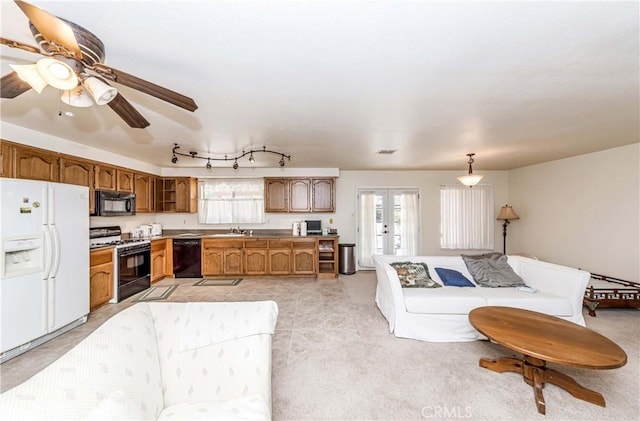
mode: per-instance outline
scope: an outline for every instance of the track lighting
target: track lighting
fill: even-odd
[[[240,168],[237,160],[249,155],[249,162],[254,165],[255,161],[254,153],[268,153],[278,155],[281,157],[278,163],[280,167],[285,167],[285,158],[291,161],[291,156],[280,152],[269,150],[264,146],[260,149],[252,149],[248,151],[243,150],[242,152],[236,156],[230,156],[226,155],[222,158],[199,156],[197,152],[192,150],[187,153],[182,153],[177,150],[181,147],[175,142],[172,151],[172,156],[171,161],[174,165],[178,160],[178,155],[188,157],[206,160],[207,162],[205,168],[209,170],[213,168],[212,161],[233,161],[232,169],[236,169]]]

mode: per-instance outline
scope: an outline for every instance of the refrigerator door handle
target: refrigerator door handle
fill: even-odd
[[[47,224],[43,227],[44,237],[44,244],[43,242],[45,266],[43,272],[43,279],[47,279],[49,277],[53,261],[53,257],[52,242],[50,228]]]
[[[48,303],[47,307],[48,311],[48,319],[49,325],[47,329],[50,333],[55,325],[55,297],[56,277],[51,277],[48,281],[47,295],[48,297]]]
[[[51,228],[53,244],[53,253],[52,260],[53,262],[50,276],[55,277],[58,271],[60,263],[60,237],[57,229],[55,225],[52,225]]]

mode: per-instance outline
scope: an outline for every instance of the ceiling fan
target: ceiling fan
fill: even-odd
[[[144,128],[151,124],[108,82],[114,82],[137,90],[192,112],[198,108],[193,99],[163,87],[118,70],[104,64],[105,52],[104,44],[93,33],[74,23],[55,16],[35,6],[20,0],[13,0],[29,20],[30,29],[40,48],[27,44],[0,37],[1,44],[44,56],[35,63],[26,65],[10,65],[14,71],[3,76],[0,80],[1,98],[14,98],[33,88],[39,93],[48,85],[64,91],[60,99],[71,106],[90,106],[94,102],[100,105],[106,104],[132,128]]]

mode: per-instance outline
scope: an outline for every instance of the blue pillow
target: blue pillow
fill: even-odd
[[[475,285],[468,280],[463,274],[455,270],[443,268],[435,268],[435,270],[445,286],[468,287],[475,287]]]

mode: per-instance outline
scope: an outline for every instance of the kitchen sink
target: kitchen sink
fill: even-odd
[[[192,237],[201,236],[201,234],[195,233],[183,233],[175,235],[178,237]]]
[[[247,234],[237,233],[221,233],[217,234],[210,234],[204,236],[206,237],[245,237],[246,235]]]

